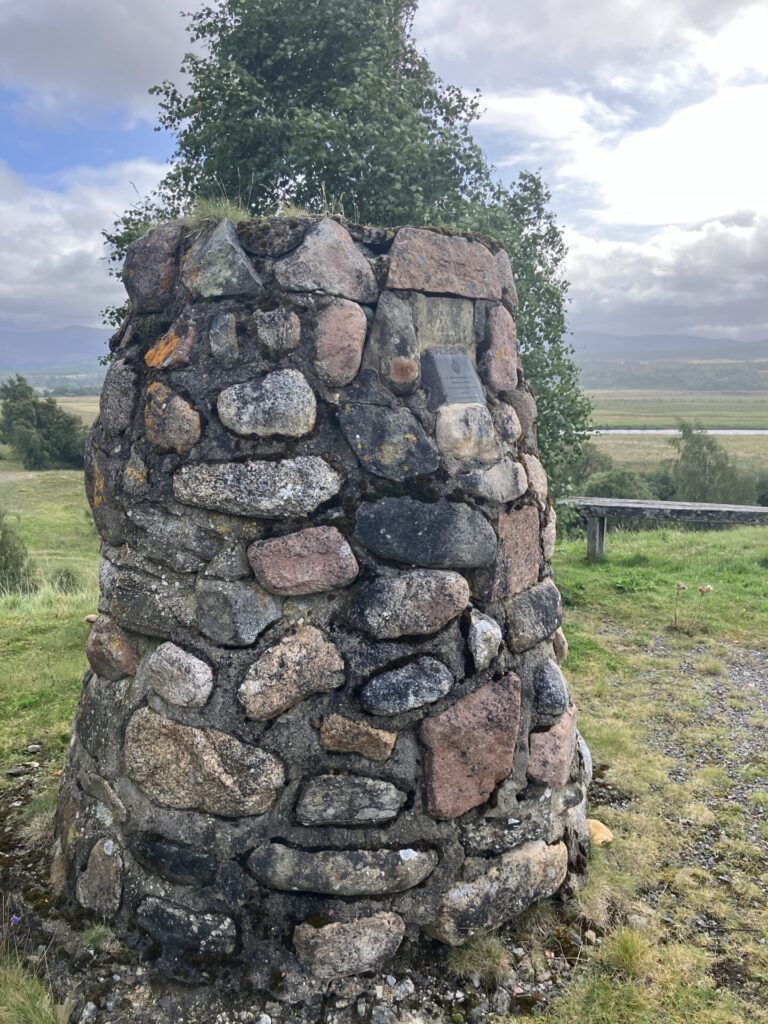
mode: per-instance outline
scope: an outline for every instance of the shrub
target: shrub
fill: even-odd
[[[647,481],[643,477],[631,470],[617,466],[606,471],[594,473],[583,482],[584,495],[598,497],[637,499],[651,499],[653,495]]]
[[[33,570],[25,543],[10,519],[0,510],[0,591],[11,591],[16,592],[24,590],[29,587],[32,576]]]

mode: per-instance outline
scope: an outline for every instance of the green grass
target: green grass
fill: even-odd
[[[0,596],[0,767],[21,758],[27,743],[42,742],[46,758],[59,762],[68,741],[69,725],[86,665],[83,652],[88,629],[83,616],[94,611],[97,603],[98,538],[91,521],[84,492],[82,473],[75,471],[25,472],[7,458],[0,461],[0,503],[16,522],[34,563],[48,579],[57,568],[66,567],[76,572],[81,587],[74,594],[62,594],[48,583],[29,596]]]
[[[603,389],[590,390],[594,406],[592,422],[595,427],[617,428],[666,427],[675,428],[679,420],[694,421],[710,428],[766,428],[766,406],[768,395],[764,392],[697,392]]]
[[[71,1008],[57,1007],[45,983],[12,957],[6,957],[0,964],[0,1024],[64,1024],[68,1019]]]
[[[564,667],[579,709],[579,723],[605,782],[625,796],[622,803],[591,804],[590,814],[605,822],[616,835],[612,846],[592,852],[589,882],[576,898],[582,913],[606,934],[602,945],[581,960],[573,982],[544,1016],[555,1024],[657,1024],[751,1024],[767,1020],[768,951],[761,939],[768,931],[768,909],[763,888],[764,856],[751,837],[755,814],[766,815],[761,789],[743,803],[731,798],[733,787],[748,779],[759,786],[767,768],[758,737],[752,759],[737,755],[725,723],[711,710],[714,691],[731,686],[725,674],[741,649],[768,648],[768,576],[762,563],[768,547],[768,531],[752,528],[710,533],[685,533],[672,530],[610,534],[605,563],[587,564],[583,540],[559,542],[555,558],[556,578],[565,598],[565,626],[571,649]],[[679,616],[689,632],[670,629],[676,580],[687,582]],[[698,844],[711,842],[717,865],[713,872],[700,866],[693,852]],[[638,934],[623,923],[631,913],[647,919],[647,929]],[[695,924],[702,916],[717,921],[719,940]],[[743,728],[766,731],[768,723],[748,717]],[[710,582],[714,591],[701,601],[696,586]],[[726,703],[740,708],[743,691],[734,691]]]

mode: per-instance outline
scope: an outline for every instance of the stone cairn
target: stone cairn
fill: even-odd
[[[99,615],[86,645],[89,662],[59,800],[53,876],[62,898],[103,919],[173,973],[207,970],[218,961],[244,964],[254,985],[300,1000],[338,978],[378,968],[419,931],[452,945],[499,926],[534,902],[578,881],[587,851],[585,800],[591,767],[559,665],[565,654],[560,597],[549,573],[556,523],[536,445],[534,397],[522,377],[515,332],[516,293],[508,256],[490,239],[423,229],[345,227],[334,219],[282,218],[239,223],[165,224],[131,245],[123,270],[131,313],[117,336],[87,454],[87,492],[102,542]]]

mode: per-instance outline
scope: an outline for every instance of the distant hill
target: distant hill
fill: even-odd
[[[691,361],[723,359],[741,362],[768,358],[768,340],[749,342],[742,342],[727,338],[713,338],[679,335],[637,335],[623,336],[591,332],[577,332],[571,338],[580,364],[591,361],[653,362],[658,361]]]
[[[97,371],[99,357],[106,354],[109,334],[105,329],[81,326],[68,326],[59,328],[22,331],[8,329],[0,325],[0,374],[6,375],[10,372],[30,370],[50,371],[62,368],[79,367],[89,363]]]

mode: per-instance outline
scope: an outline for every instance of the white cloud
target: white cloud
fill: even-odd
[[[768,309],[764,300],[768,289],[768,215],[743,214],[710,220],[690,228],[668,227],[652,233],[641,242],[611,241],[572,231],[568,233],[568,276],[572,286],[572,324],[576,330],[597,330],[621,334],[658,333],[684,333],[758,340],[768,337]]]
[[[98,325],[100,309],[111,303],[123,301],[122,287],[108,276],[101,230],[106,227],[137,197],[134,187],[142,194],[154,186],[166,170],[165,166],[138,160],[102,168],[78,168],[68,172],[47,188],[30,186],[0,162],[0,319],[18,327],[42,327],[72,324]]]
[[[167,78],[177,77],[180,60],[189,44],[177,3],[165,0],[41,0],[0,0],[0,84],[24,94],[27,108],[43,115],[71,111],[120,107],[131,117],[155,121],[156,101],[147,95],[148,88]],[[189,10],[199,6],[194,2],[183,5]]]
[[[594,183],[600,189],[605,207],[603,218],[614,223],[649,224],[683,224],[723,215],[740,208],[768,212],[768,141],[763,127],[768,109],[768,83],[746,86],[726,86],[706,100],[673,113],[662,125],[627,134],[614,146],[603,140],[593,148],[580,147],[575,160],[561,169],[563,175]]]

